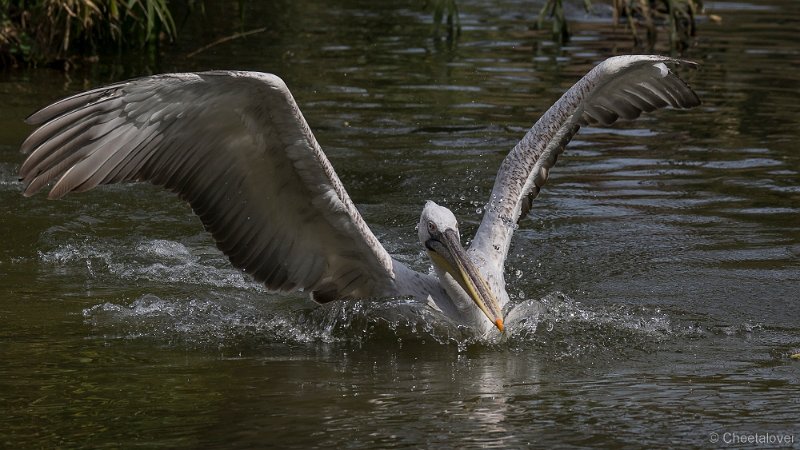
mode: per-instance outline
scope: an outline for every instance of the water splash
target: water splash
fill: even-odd
[[[139,339],[148,338],[163,341],[170,344],[182,343],[200,347],[225,347],[244,340],[275,340],[281,336],[281,321],[278,314],[269,312],[241,299],[226,298],[208,299],[188,298],[168,299],[148,294],[136,299],[129,303],[115,303],[107,302],[84,309],[83,313],[86,323],[95,328],[105,338]]]
[[[410,300],[372,301],[368,300],[335,302],[324,306],[311,305],[307,308],[286,308],[285,304],[298,303],[297,299],[285,298],[281,300],[223,297],[206,299],[192,298],[179,298],[169,299],[147,294],[128,303],[104,303],[84,309],[83,313],[86,323],[95,328],[103,337],[129,339],[151,338],[172,343],[183,343],[193,347],[229,347],[248,342],[255,345],[276,343],[307,344],[313,343],[362,345],[368,343],[387,343],[401,346],[409,342],[419,343],[430,342],[445,345],[457,345],[462,351],[469,345],[491,343],[463,327],[457,326],[426,306]]]
[[[647,350],[676,334],[667,315],[656,309],[626,305],[586,306],[557,291],[540,299],[527,299],[523,291],[513,295],[506,317],[507,334],[503,335],[477,336],[472,330],[459,326],[437,312],[418,302],[405,299],[345,301],[318,306],[303,298],[273,297],[261,286],[230,267],[224,256],[215,252],[189,248],[178,242],[166,240],[143,240],[130,244],[87,240],[80,243],[67,243],[40,254],[40,259],[47,264],[68,266],[83,262],[88,269],[87,278],[115,282],[121,279],[158,285],[182,284],[191,287],[203,286],[210,289],[205,293],[187,297],[144,295],[131,301],[107,302],[84,310],[85,319],[103,335],[124,338],[152,338],[170,343],[181,342],[191,346],[220,347],[277,343],[362,345],[372,343],[401,346],[411,343],[432,343],[453,347],[462,352],[474,347],[539,349],[563,357],[573,357],[617,349]]]
[[[472,330],[456,325],[439,313],[415,301],[402,299],[383,301],[367,300],[334,302],[320,307],[300,299],[280,297],[266,299],[246,293],[237,296],[226,293],[214,298],[162,298],[147,294],[128,303],[105,303],[85,309],[83,313],[87,323],[104,336],[128,339],[150,338],[197,347],[215,347],[258,346],[278,343],[298,345],[319,344],[339,344],[348,346],[381,345],[396,347],[429,343],[455,347],[460,353],[473,348],[539,350],[557,359],[631,350],[646,351],[677,334],[667,315],[655,309],[622,305],[606,307],[588,307],[557,291],[541,299],[527,299],[515,304],[506,315],[507,334],[503,335],[478,336]]]
[[[64,244],[53,250],[45,252],[39,251],[38,256],[41,261],[48,264],[63,265],[80,261],[86,261],[94,259],[98,259],[107,265],[111,259],[111,252],[107,250],[102,250],[86,243],[81,244]]]
[[[676,331],[667,315],[657,309],[627,305],[590,306],[581,303],[560,292],[554,292],[539,300],[527,300],[517,304],[508,312],[510,336],[509,345],[513,348],[533,347],[542,350],[556,359],[580,357],[610,353],[618,354],[628,350],[647,351],[676,335]]]
[[[142,241],[135,244],[135,252],[130,251],[130,245],[117,242],[99,242],[88,239],[81,243],[71,243],[61,244],[51,251],[39,252],[39,257],[42,262],[53,265],[66,266],[82,263],[86,266],[89,278],[100,278],[104,277],[129,281],[144,281],[161,283],[195,285],[219,288],[231,288],[266,293],[266,289],[260,284],[249,279],[241,272],[231,267],[223,255],[216,251],[203,258],[179,242],[158,239]]]

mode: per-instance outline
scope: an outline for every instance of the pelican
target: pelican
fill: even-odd
[[[616,56],[598,64],[551,106],[509,153],[500,166],[482,221],[468,249],[463,248],[457,219],[450,210],[429,200],[423,207],[417,228],[419,242],[429,255],[432,273],[419,273],[391,256],[367,226],[311,131],[285,83],[277,76],[259,72],[223,71],[165,74],[135,79],[79,93],[45,107],[27,118],[26,123],[38,126],[20,147],[28,155],[18,174],[29,197],[57,178],[47,197],[55,200],[69,193],[87,191],[101,184],[146,181],[169,189],[188,202],[233,265],[276,293],[305,292],[320,304],[342,299],[413,297],[458,323],[486,336],[504,332],[503,309],[509,299],[505,286],[504,264],[517,223],[526,216],[560,154],[581,125],[612,125],[618,118],[631,119],[663,107],[688,108],[701,104],[697,94],[670,69],[678,65],[694,67],[695,63],[659,56]]]

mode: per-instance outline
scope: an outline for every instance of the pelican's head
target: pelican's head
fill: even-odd
[[[431,201],[427,201],[421,215],[418,230],[420,241],[425,247],[434,266],[449,274],[461,287],[466,294],[496,327],[502,332],[504,328],[502,316],[498,302],[486,280],[481,274],[460,243],[460,238],[457,221],[454,215],[450,210]]]

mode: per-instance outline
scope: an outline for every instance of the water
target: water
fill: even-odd
[[[798,153],[800,58],[796,43],[800,12],[794,0],[706,3],[723,23],[701,22],[696,44],[684,56],[702,63],[700,71],[684,73],[705,103],[692,111],[666,111],[611,128],[583,129],[559,162],[532,213],[516,233],[506,270],[514,308],[508,313],[508,339],[485,342],[474,339],[430,312],[405,302],[347,302],[318,307],[305,298],[274,296],[230,267],[186,205],[151,186],[115,186],[57,201],[22,197],[15,175],[23,158],[16,149],[29,131],[20,120],[42,105],[80,89],[151,72],[231,68],[269,71],[283,76],[364,217],[390,252],[419,269],[427,267],[413,228],[426,198],[448,205],[461,220],[464,237],[475,231],[499,162],[544,109],[601,58],[632,50],[625,32],[573,11],[575,39],[561,48],[528,27],[539,7],[523,2],[460,2],[463,33],[456,45],[430,38],[429,17],[417,3],[385,5],[355,1],[251,6],[242,30],[266,26],[268,31],[212,48],[188,59],[183,56],[225,34],[211,19],[236,12],[209,10],[206,20],[190,21],[181,41],[156,63],[132,58],[124,64],[89,67],[67,75],[44,69],[0,74],[0,227],[6,242],[0,249],[0,443],[7,447],[261,447],[265,446],[406,447],[516,447],[539,446],[717,447],[754,433],[792,436],[789,446],[800,447],[800,362],[789,357],[800,350],[800,227],[800,157]]]

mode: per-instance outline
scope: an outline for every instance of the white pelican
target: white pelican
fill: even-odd
[[[275,75],[240,71],[219,71],[158,75],[131,80],[73,95],[31,114],[26,123],[40,126],[22,143],[21,151],[30,154],[19,169],[25,196],[31,196],[56,177],[48,198],[59,198],[71,192],[87,191],[98,185],[130,181],[148,181],[172,190],[189,203],[232,264],[276,292],[304,291],[320,304],[340,299],[412,296],[483,335],[495,328],[503,332],[503,308],[508,299],[502,270],[516,223],[527,214],[557,158],[580,127],[587,124],[610,125],[619,118],[630,119],[662,107],[689,108],[700,104],[698,96],[669,66],[695,64],[660,56],[619,56],[602,62],[569,89],[534,125],[506,157],[499,170],[481,224],[468,250],[462,248],[457,220],[451,211],[428,200],[423,208],[418,227],[419,242],[428,251],[434,274],[418,273],[392,257],[377,240],[357,210],[315,138],[284,82]]]

